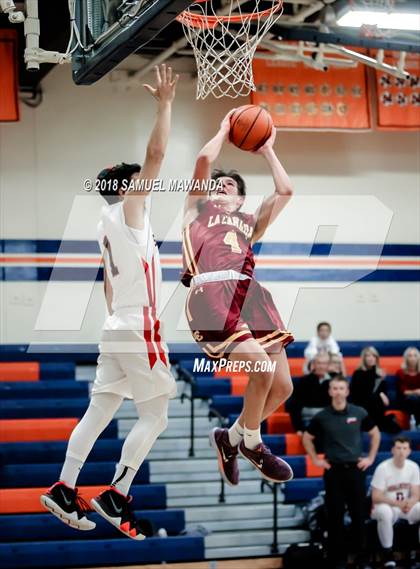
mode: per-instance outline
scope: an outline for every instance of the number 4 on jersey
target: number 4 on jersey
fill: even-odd
[[[232,231],[227,232],[224,238],[223,242],[231,247],[231,252],[234,253],[242,253],[242,251],[239,245],[237,236],[236,232],[232,230]]]

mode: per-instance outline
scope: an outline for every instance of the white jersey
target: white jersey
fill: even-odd
[[[112,308],[113,314],[108,316],[104,324],[100,348],[101,353],[136,352],[148,353],[151,368],[159,358],[166,366],[168,361],[167,347],[162,338],[161,324],[158,318],[161,282],[162,278],[158,248],[153,235],[149,218],[145,210],[144,217],[144,230],[133,229],[126,225],[122,200],[116,204],[103,208],[101,221],[98,226],[98,238],[103,256],[106,274],[113,291]]]
[[[146,210],[144,216],[144,229],[140,230],[128,227],[125,222],[123,202],[121,201],[111,206],[105,206],[102,211],[102,217],[98,227],[98,239],[103,256],[106,273],[113,292],[112,309],[115,314],[129,314],[143,318],[146,308],[155,313],[154,319],[159,305],[161,281],[162,280],[158,248],[153,235],[149,219]]]
[[[161,272],[158,248],[155,242],[147,212],[144,213],[144,230],[138,230],[128,227],[125,222],[123,202],[121,201],[113,205],[104,207],[101,220],[98,226],[98,239],[103,256],[106,274],[113,291],[112,310],[114,314],[108,315],[105,322],[99,347],[100,352],[95,381],[91,393],[111,392],[138,402],[147,401],[163,395],[170,397],[176,397],[176,384],[170,370],[168,348],[162,337],[161,325],[158,314],[161,280]]]
[[[403,468],[398,468],[394,463],[392,458],[381,462],[376,469],[371,483],[372,487],[384,492],[386,496],[394,500],[403,501],[409,498],[411,485],[420,485],[420,471],[419,467],[414,461],[406,460]]]

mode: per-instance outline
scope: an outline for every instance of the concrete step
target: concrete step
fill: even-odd
[[[195,472],[204,473],[214,470],[218,472],[216,457],[209,459],[191,458],[171,461],[170,471],[174,473],[190,473]],[[155,460],[150,465],[150,471],[152,475],[168,473],[168,463],[164,460]],[[241,474],[252,471],[258,474],[257,471],[248,461],[241,459],[239,463],[240,465]]]
[[[148,456],[148,460],[182,460],[189,459],[190,439],[189,437],[183,438],[160,438],[156,442]],[[211,459],[216,457],[215,451],[210,445],[208,436],[203,436],[201,437],[195,437],[194,446],[194,458]]]
[[[212,471],[184,472],[176,472],[153,474],[151,476],[151,482],[158,484],[166,484],[180,482],[188,483],[189,484],[195,482],[215,482],[220,480],[220,476],[216,463]],[[245,471],[241,472],[241,481],[252,480],[256,481],[261,480],[259,473],[254,470],[250,471]],[[150,462],[150,468],[152,469],[155,462]]]
[[[190,405],[188,401],[181,403],[180,397],[170,401],[168,415],[170,419],[178,417],[183,418],[189,423],[190,417]],[[132,400],[125,400],[117,412],[114,418],[121,419],[137,419],[138,415],[137,410]],[[208,407],[207,403],[197,402],[195,406],[195,418],[204,417],[208,418]]]
[[[187,486],[183,483],[172,483],[167,485],[167,498],[193,497],[202,497],[207,496],[211,497],[218,496],[220,491],[220,477],[219,480],[212,482],[199,482],[193,483]],[[253,495],[261,495],[261,480],[244,481],[242,480],[238,486],[234,487],[225,485],[225,494],[228,499],[234,496],[242,496],[244,501]],[[263,495],[271,496],[271,492],[266,491]],[[279,496],[281,493],[279,490]],[[294,506],[289,507],[294,508]]]
[[[206,547],[205,552],[205,558],[209,560],[245,558],[262,557],[266,557],[272,555],[271,546],[264,545],[262,546],[252,546],[230,547],[215,548],[211,547],[210,548]],[[285,545],[279,545],[278,550],[279,554],[283,554],[289,544]]]
[[[190,438],[162,438],[160,437],[155,443],[152,449],[161,452],[171,451],[176,452],[181,452],[188,453],[190,446]],[[204,436],[200,437],[195,437],[195,442],[194,446],[196,451],[209,450],[213,452],[212,456],[216,456],[214,451],[210,445],[208,436]]]
[[[229,532],[215,533],[205,537],[205,548],[211,548],[236,547],[241,548],[241,558],[243,555],[243,546],[245,542],[247,546],[270,546],[273,539],[273,532],[268,530],[259,530],[251,532],[247,532],[245,537],[244,532]],[[297,529],[298,530],[279,529],[277,533],[278,544],[288,544],[308,541],[310,536],[309,531]]]
[[[271,531],[273,524],[272,516],[269,518],[262,518],[231,520],[222,519],[222,520],[198,522],[211,532],[239,531],[247,531],[266,530]],[[303,516],[299,517],[291,518],[286,517],[278,519],[278,527],[282,529],[291,528],[299,528],[303,522]],[[197,522],[185,524],[187,528],[192,530],[197,526]]]
[[[163,451],[152,449],[148,456],[148,460],[176,460],[185,459],[189,457],[189,449],[180,451],[179,450],[173,451]],[[210,449],[207,450],[203,449],[195,450],[194,454],[196,458],[208,459],[215,456],[214,450]]]
[[[168,471],[168,461],[154,460],[150,462],[150,468],[151,482],[156,483],[166,483],[184,482],[182,483],[220,481],[220,475],[216,458],[205,459],[185,457],[183,460],[172,460],[170,471]],[[252,480],[261,481],[261,477],[258,471],[251,466],[247,461],[240,460],[241,480],[243,481]]]
[[[191,497],[171,498],[167,500],[167,506],[179,509],[184,509],[188,507],[198,507],[213,506],[219,503],[219,494],[213,496]],[[232,495],[225,499],[225,502],[233,507],[237,505],[252,504],[272,504],[272,497],[265,494],[260,494],[245,496],[243,494],[238,496]],[[167,485],[168,488],[171,485]]]
[[[160,438],[164,439],[183,438],[188,439],[190,434],[190,426],[189,422],[186,418],[178,417],[169,419],[168,427],[162,434]],[[210,422],[207,417],[197,417],[195,424],[195,436],[202,437],[208,436],[209,431],[218,424],[217,419],[212,419]],[[118,421],[119,437],[124,438],[132,428],[136,421],[136,419],[121,419]]]
[[[185,518],[187,523],[201,523],[205,524],[208,520],[217,522],[231,520],[253,520],[261,518],[272,519],[273,509],[272,502],[265,504],[256,504],[252,505],[246,504],[238,504],[233,507],[229,504],[218,504],[208,507],[191,507],[185,509]],[[284,506],[280,504],[277,508],[279,518],[289,518],[294,517],[295,511],[292,515],[288,506]]]

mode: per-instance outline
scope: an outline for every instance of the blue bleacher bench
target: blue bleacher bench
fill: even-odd
[[[75,375],[76,365],[74,361],[72,362],[41,362],[40,367],[40,379],[43,380],[70,379],[74,379]]]
[[[233,414],[240,414],[242,410],[243,406],[243,397],[239,396],[215,395],[211,398],[210,407],[218,411],[223,417],[227,417]]]
[[[147,484],[143,485],[133,485],[130,489],[130,494],[133,498],[133,504],[136,509],[147,509],[160,510],[166,508],[166,487],[162,484]]]
[[[107,539],[123,537],[120,532],[95,512],[88,513],[89,519],[97,523],[94,532],[82,532],[65,525],[55,517],[46,512],[41,514],[2,515],[0,519],[1,530],[0,537],[0,542],[18,542],[27,541],[29,535],[31,541],[40,541],[92,539]],[[183,510],[169,510],[147,510],[135,511],[136,519],[149,519],[156,528],[165,528],[169,535],[178,535],[185,527],[185,515]]]
[[[194,388],[194,397],[202,399],[209,399],[216,395],[223,395],[230,396],[231,392],[231,381],[228,379],[212,378],[208,378],[196,377],[196,384]]]
[[[411,441],[411,447],[413,451],[420,450],[420,429],[415,431],[403,431],[397,435],[392,434],[381,433],[381,439],[380,446],[379,450],[382,452],[386,451],[390,451],[393,445],[393,441],[396,436],[404,436],[408,437]],[[366,453],[368,451],[370,442],[370,438],[368,434],[364,432],[363,441],[363,448]]]
[[[79,418],[83,416],[88,407],[89,401],[88,397],[82,398],[75,398],[43,400],[41,399],[4,400],[0,402],[0,418],[4,419],[21,418],[56,418],[75,417]]]
[[[67,447],[67,441],[51,441],[47,442],[32,442],[0,443],[0,464],[53,463],[63,463]],[[88,463],[95,462],[117,461],[120,455],[122,446],[124,441],[121,439],[114,438],[112,439],[101,439],[97,440],[88,458]],[[106,428],[112,428],[113,424]]]
[[[150,538],[139,542],[125,538],[109,540],[81,540],[44,542],[46,541],[9,544],[4,543],[0,544],[0,564],[3,569],[18,569],[60,567],[78,567],[131,564],[159,563],[163,561],[175,561],[200,560],[204,559],[204,541],[202,537],[184,537]]]
[[[62,467],[62,463],[45,464],[7,464],[0,467],[0,487],[5,488],[17,488],[40,487],[48,486],[58,480]],[[87,462],[81,471],[78,481],[79,485],[91,485],[110,484],[115,474],[115,465],[118,457],[117,455],[114,462]],[[146,460],[141,466],[134,479],[134,484],[147,484],[149,481],[149,465]]]
[[[324,489],[324,485],[323,478],[295,478],[284,485],[283,491],[284,495],[284,503],[295,503],[308,502]]]
[[[73,380],[63,380],[59,381],[53,380],[48,380],[36,382],[0,382],[0,399],[34,399],[41,398],[45,399],[50,398],[79,398],[88,397],[88,383]]]

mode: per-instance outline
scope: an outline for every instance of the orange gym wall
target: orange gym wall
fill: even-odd
[[[15,30],[0,30],[0,67],[1,71],[0,76],[0,122],[11,122],[19,120],[18,89],[17,49],[17,34]]]

